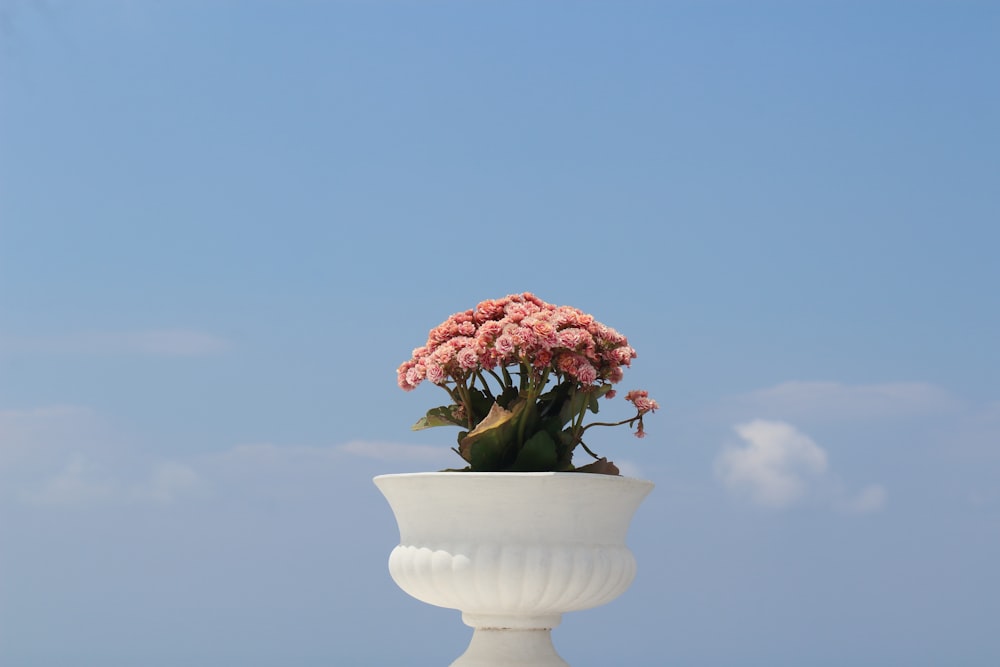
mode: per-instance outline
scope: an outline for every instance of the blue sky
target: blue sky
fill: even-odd
[[[427,386],[407,394],[395,387],[395,368],[440,320],[481,300],[528,290],[553,303],[577,306],[627,335],[639,354],[622,387],[646,387],[664,408],[647,421],[647,439],[607,431],[594,446],[628,472],[657,482],[629,533],[640,571],[633,589],[606,607],[567,615],[553,637],[572,665],[794,666],[999,664],[1000,563],[1000,306],[1000,194],[999,5],[991,2],[196,2],[4,0],[0,2],[0,663],[14,667],[172,667],[448,664],[469,640],[457,612],[427,607],[397,590],[385,569],[396,525],[371,476],[454,466],[453,433],[408,428],[443,397]]]

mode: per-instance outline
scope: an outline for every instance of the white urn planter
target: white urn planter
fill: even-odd
[[[408,594],[428,604],[461,610],[463,623],[475,628],[470,645],[451,667],[567,667],[551,642],[551,630],[559,624],[562,613],[595,607],[615,599],[629,587],[635,575],[636,563],[624,540],[634,512],[653,487],[651,482],[616,476],[580,473],[498,473],[444,472],[385,475],[373,479],[391,506],[399,528],[400,542],[388,558],[391,577]]]

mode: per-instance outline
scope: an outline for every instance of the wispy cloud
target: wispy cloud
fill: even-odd
[[[369,472],[364,459],[401,463],[417,462],[420,469],[440,469],[454,464],[457,457],[446,447],[366,441],[324,445],[240,444],[213,452],[163,459],[151,456],[86,407],[66,405],[22,410],[0,410],[0,501],[56,508],[82,508],[115,504],[177,504],[237,492],[251,496],[293,498],[328,492],[333,480]]]
[[[885,506],[887,499],[887,491],[882,485],[874,484],[866,487],[854,495],[841,494],[837,497],[834,504],[836,508],[849,513],[867,513],[881,510]]]
[[[785,419],[864,419],[901,417],[952,412],[960,407],[960,402],[947,392],[933,384],[918,382],[901,382],[859,385],[817,381],[788,381],[775,386],[748,393],[734,398],[729,407],[753,414]]]
[[[96,446],[103,439],[105,429],[99,417],[89,408],[72,405],[55,405],[28,409],[12,409],[0,410],[0,476],[7,469],[18,467],[37,467],[67,462],[71,455],[85,452]]]
[[[27,504],[70,507],[77,507],[90,505],[111,499],[115,491],[112,483],[107,480],[104,470],[98,465],[82,456],[76,455],[61,470],[46,479],[35,488],[29,488],[19,494],[21,500]]]
[[[811,496],[827,501],[832,506],[845,511],[862,513],[881,509],[886,499],[886,490],[878,485],[872,485],[855,495],[847,494],[830,472],[827,452],[811,438],[786,422],[759,419],[733,427],[744,444],[726,446],[715,459],[715,473],[725,486],[736,495],[749,498],[752,503],[764,507],[778,509],[790,507]]]
[[[446,447],[370,441],[354,441],[338,446],[340,451],[356,456],[373,459],[398,462],[415,461],[444,465],[458,461],[456,454]]]
[[[214,334],[190,329],[171,328],[134,331],[95,331],[49,336],[0,336],[0,352],[12,353],[75,355],[139,355],[173,357],[197,357],[217,354],[230,348],[229,341]]]
[[[162,505],[170,504],[185,497],[189,496],[205,487],[206,483],[202,476],[191,467],[177,462],[164,462],[155,465],[147,482],[136,485],[132,490],[133,497],[143,500],[147,499]]]
[[[263,468],[293,465],[310,465],[333,462],[338,456],[336,448],[332,446],[279,445],[271,443],[248,443],[236,445],[218,454],[207,455],[205,458],[219,467],[233,469]]]
[[[103,417],[88,407],[76,405],[54,405],[27,409],[0,410],[0,500],[49,507],[88,507],[113,503],[171,503],[201,489],[203,480],[189,464],[178,462],[152,460]]]

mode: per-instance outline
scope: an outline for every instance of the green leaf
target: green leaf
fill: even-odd
[[[538,398],[539,412],[544,419],[551,415],[560,415],[569,396],[573,384],[568,382],[564,382],[554,386],[551,390],[542,394]],[[565,423],[565,418],[562,423]]]
[[[596,415],[599,411],[599,399],[606,395],[613,387],[609,383],[598,387],[589,392],[590,397],[589,406],[589,410]]]
[[[506,387],[501,394],[497,397],[496,402],[505,408],[510,409],[510,406],[519,398],[519,393],[516,387]]]
[[[577,444],[577,440],[573,435],[572,429],[566,428],[566,429],[557,431],[554,433],[550,432],[557,446],[557,454],[560,467],[567,467],[572,470],[572,460],[573,452]]]
[[[507,463],[516,447],[516,442],[519,419],[525,408],[525,402],[516,402],[511,411],[495,403],[488,416],[460,441],[459,449],[461,456],[472,464],[473,471],[496,471],[502,469]]]
[[[441,406],[430,410],[410,428],[415,431],[440,426],[466,426],[465,421],[454,419],[452,409],[458,406]]]
[[[569,392],[569,400],[566,401],[560,412],[560,416],[563,424],[570,423],[575,417],[581,413],[585,406],[589,403],[590,397],[588,392],[576,390]]]
[[[550,435],[544,430],[536,433],[525,442],[513,464],[510,466],[510,470],[518,472],[547,471],[554,470],[558,462],[555,443]]]
[[[506,448],[503,444],[487,438],[472,443],[468,449],[469,454],[470,470],[478,472],[495,472],[504,467],[506,456]]]
[[[470,406],[473,420],[472,423],[477,424],[487,417],[495,403],[494,401],[485,391],[473,389],[469,391]]]

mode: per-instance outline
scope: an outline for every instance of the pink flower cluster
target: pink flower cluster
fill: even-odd
[[[632,390],[625,395],[625,400],[631,402],[640,413],[652,412],[659,408],[658,403],[654,400],[649,398],[647,390]]]
[[[399,387],[410,391],[425,380],[441,386],[451,379],[461,384],[471,375],[481,371],[516,366],[528,367],[540,378],[548,371],[586,386],[619,382],[636,354],[624,336],[574,307],[549,305],[529,292],[481,302],[475,309],[454,314],[431,331],[426,344],[414,350],[411,359],[401,364],[397,370]],[[641,410],[640,403],[656,405],[642,391],[633,403]]]
[[[658,403],[654,400],[649,398],[647,390],[632,390],[626,394],[625,400],[633,404],[637,410],[639,415],[638,425],[635,434],[636,437],[641,438],[645,437],[644,425],[641,416],[649,412],[655,412],[659,407]]]

